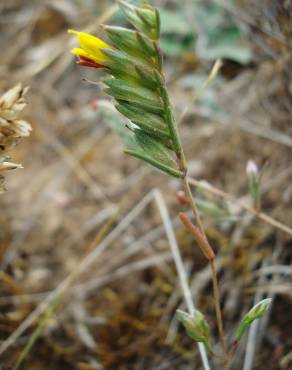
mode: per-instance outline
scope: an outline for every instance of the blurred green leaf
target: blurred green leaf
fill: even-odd
[[[162,34],[174,34],[186,36],[186,35],[190,34],[191,31],[189,27],[183,14],[178,11],[172,11],[164,9],[160,9],[161,26],[161,30]]]
[[[196,45],[196,49],[199,56],[206,59],[213,60],[220,58],[226,58],[242,64],[246,64],[250,62],[252,58],[251,50],[243,44],[242,35],[240,28],[220,3],[215,0],[209,1],[195,0],[196,5],[195,18],[195,26],[198,37]]]
[[[241,64],[248,64],[251,60],[252,57],[251,50],[241,45],[241,35],[239,29],[234,26],[227,28],[218,30],[218,33],[212,34],[212,36],[208,38],[206,43],[200,44],[198,41],[197,48],[198,54],[205,59],[214,60],[221,58],[229,59],[237,62]]]
[[[231,216],[228,210],[228,209],[222,207],[222,204],[214,202],[215,201],[209,201],[198,198],[196,200],[199,210],[205,214],[217,220],[223,219],[227,219]]]
[[[243,35],[241,30],[236,22],[219,2],[215,0],[205,1],[207,0],[194,0],[185,5],[181,4],[174,10],[161,10],[162,32],[161,48],[166,55],[173,56],[180,56],[184,53],[192,50],[197,53],[199,57],[209,60],[215,60],[220,58],[232,60],[241,64],[248,64],[252,59],[252,51],[244,44]]]

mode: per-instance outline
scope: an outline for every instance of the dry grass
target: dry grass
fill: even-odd
[[[106,124],[110,112],[97,86],[83,82],[83,78],[98,79],[94,73],[75,66],[69,53],[70,43],[66,31],[68,27],[96,29],[97,24],[105,22],[114,12],[113,2],[33,1],[12,0],[0,3],[1,46],[4,51],[0,71],[0,90],[5,91],[19,81],[30,86],[29,105],[22,116],[34,126],[31,137],[10,152],[12,157],[23,164],[24,170],[7,175],[8,192],[0,197],[1,311],[0,319],[2,344],[1,363],[8,367],[13,367],[41,317],[36,315],[33,322],[27,321],[31,312],[45,311],[57,287],[61,287],[62,299],[25,361],[23,369],[120,369],[192,369],[201,367],[198,351],[180,329],[174,317],[175,309],[184,304],[165,229],[153,198],[153,189],[160,188],[167,205],[182,253],[195,305],[207,314],[216,336],[211,290],[211,273],[200,253],[175,216],[182,207],[176,204],[177,181],[169,179],[122,155],[122,144]],[[223,68],[225,79],[207,89],[220,108],[220,113],[194,105],[182,122],[180,129],[190,162],[190,177],[204,180],[234,196],[237,202],[225,201],[208,189],[197,191],[199,197],[228,208],[234,220],[213,218],[208,212],[204,217],[208,235],[216,249],[227,337],[230,342],[238,318],[257,300],[266,295],[275,297],[270,318],[249,336],[250,348],[244,361],[245,343],[239,348],[234,360],[234,369],[240,369],[245,360],[245,370],[257,369],[274,370],[291,368],[291,238],[288,233],[254,216],[238,205],[238,201],[249,207],[248,184],[245,169],[247,160],[254,159],[260,166],[267,162],[262,188],[263,212],[288,227],[292,227],[291,98],[291,22],[278,1],[266,1],[271,13],[258,5],[257,11],[249,13],[249,1],[244,1],[229,12],[247,29],[255,57],[252,64],[243,68],[226,61]],[[172,100],[179,115],[193,99],[193,93],[184,87],[183,79],[196,73],[205,73],[212,67],[201,61],[191,61],[183,54],[181,59],[165,60],[171,83]],[[6,341],[20,327],[26,328],[17,339],[13,335],[11,343]],[[156,1],[157,4],[171,5],[172,1]],[[91,102],[97,98],[97,107],[93,110]],[[88,262],[80,267],[84,258]]]

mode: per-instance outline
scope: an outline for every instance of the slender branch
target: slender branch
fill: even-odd
[[[226,200],[237,204],[243,209],[250,213],[260,220],[269,224],[274,227],[279,229],[292,236],[292,229],[286,225],[276,220],[262,212],[259,212],[248,205],[243,203],[232,195],[223,191],[204,181],[199,181],[192,178],[188,178],[188,183],[192,185],[203,189],[213,194]]]
[[[219,289],[218,282],[216,267],[215,258],[209,261],[211,267],[212,273],[212,280],[214,295],[215,308],[216,314],[219,333],[220,341],[224,356],[224,369],[227,370],[229,369],[229,354],[226,347],[224,333],[223,323],[221,310],[220,303],[220,293]]]
[[[221,308],[220,303],[220,294],[219,289],[216,269],[215,262],[215,256],[212,258],[208,258],[211,267],[212,275],[213,290],[215,306],[216,317],[219,334],[220,340],[221,345],[224,358],[224,370],[229,370],[229,355],[226,347],[225,340],[224,329],[223,325]],[[207,237],[201,219],[196,203],[193,197],[187,177],[185,176],[182,180],[188,199],[189,199],[191,208],[195,217],[195,220],[198,226],[198,228],[201,233],[203,238],[207,243],[209,245]]]
[[[207,239],[206,235],[201,219],[199,212],[192,194],[188,180],[187,176],[183,178],[183,183],[185,190],[187,196],[190,202],[190,205],[192,210],[195,217],[195,221],[197,224],[203,236]]]
[[[164,73],[163,75],[162,71],[161,74],[156,74],[157,81],[161,82],[160,94],[162,98],[164,106],[164,111],[165,117],[169,132],[171,136],[174,149],[177,158],[177,162],[179,169],[182,173],[184,178],[186,177],[187,169],[187,164],[181,142],[177,127],[177,123],[175,119],[169,98],[166,86]],[[183,290],[188,308],[189,312],[193,313],[195,309],[194,305],[192,301],[190,292],[184,270],[182,260],[178,246],[173,242],[177,239],[171,237],[173,243],[169,243],[171,244],[173,253],[176,265]],[[198,343],[199,350],[201,357],[204,369],[210,369],[206,349],[203,343]],[[156,192],[156,197],[158,204],[162,201],[158,195],[158,198]],[[161,56],[158,43],[156,43],[156,48]],[[164,212],[161,215],[163,219],[165,217]],[[166,207],[159,207],[163,210]],[[177,246],[174,248],[172,247]]]
[[[215,305],[216,316],[221,345],[224,358],[224,370],[229,370],[229,355],[226,349],[220,302],[220,297],[215,265],[214,261],[215,257],[213,251],[208,242],[206,234],[201,220],[200,215],[191,191],[187,176],[187,163],[177,127],[176,121],[174,117],[169,98],[165,84],[165,80],[163,75],[163,81],[160,82],[162,87],[160,92],[164,103],[165,116],[169,131],[173,141],[174,149],[177,158],[177,162],[179,169],[183,175],[182,180],[186,193],[189,199],[191,208],[195,217],[195,220],[198,226],[197,228],[193,225],[195,227],[187,226],[193,234],[198,243],[207,254],[207,258],[211,265],[213,286],[213,290]],[[218,60],[210,75],[207,84],[215,76],[221,66],[221,62]],[[181,220],[188,225],[188,221],[180,214]],[[158,75],[156,79],[160,79]],[[213,253],[209,253],[211,249]]]

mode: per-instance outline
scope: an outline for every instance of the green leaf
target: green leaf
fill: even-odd
[[[135,103],[141,106],[147,107],[151,108],[157,112],[163,112],[163,104],[159,96],[155,93],[149,89],[132,84],[132,83],[114,78],[110,78],[103,81],[109,88],[104,90],[109,94],[114,97],[118,100],[123,100]]]
[[[172,36],[165,36],[161,39],[160,46],[163,53],[164,54],[170,57],[176,57],[180,58],[186,53],[190,51],[190,49],[193,49],[194,41],[193,39],[183,40],[182,40],[178,38],[177,39]]]
[[[154,167],[167,174],[176,178],[178,178],[182,177],[182,173],[181,172],[163,164],[163,163],[157,161],[151,157],[148,156],[143,152],[129,150],[125,150],[125,153],[133,157],[135,157],[144,161]]]
[[[124,1],[119,1],[119,5],[121,9],[127,18],[130,23],[138,30],[142,32],[150,38],[150,39],[157,40],[159,39],[160,23],[159,15],[156,9],[150,6],[144,7],[137,7]]]
[[[115,77],[119,79],[128,80],[134,83],[153,89],[157,88],[157,82],[153,75],[153,71],[146,64],[139,61],[135,58],[126,54],[122,51],[109,49],[101,49],[110,59],[103,64],[110,69],[111,74]]]
[[[255,305],[242,319],[236,331],[235,338],[236,336],[236,341],[239,341],[245,332],[247,330],[254,320],[258,319],[264,315],[268,310],[272,300],[271,298],[266,298],[268,299],[264,299]]]
[[[171,11],[172,10],[162,9],[160,10],[161,26],[161,30],[162,34],[173,34],[185,36],[190,34],[192,31],[186,21],[186,19],[183,14],[178,11],[178,9]]]
[[[160,57],[154,43],[147,38],[141,34],[135,31],[120,27],[114,26],[103,26],[106,34],[113,45],[115,47],[119,50],[124,51],[125,53],[154,66],[159,66],[159,61]]]
[[[169,152],[162,144],[155,140],[151,138],[141,130],[135,130],[135,134],[136,140],[138,144],[148,155],[152,157],[156,160],[165,164],[171,167],[176,168],[177,165],[176,162],[170,154]]]
[[[200,56],[207,59],[213,60],[221,58],[230,59],[242,64],[247,64],[251,61],[252,57],[251,50],[242,45],[240,41],[240,34],[239,30],[235,27],[231,27],[229,28],[223,29],[211,38],[208,43],[203,45],[200,49],[198,49]]]
[[[241,30],[226,11],[222,5],[221,7],[219,1],[207,3],[202,0],[197,0],[197,8],[194,25],[198,36],[196,46],[196,51],[200,57],[211,60],[221,59],[229,59],[242,64],[248,64],[252,58],[251,50],[243,43]]]
[[[163,117],[159,115],[150,113],[143,110],[134,105],[130,104],[126,102],[120,102],[120,103],[116,105],[117,110],[119,111],[129,119],[133,122],[138,125],[140,123],[145,123],[149,124],[154,128],[162,131],[166,133],[167,134],[168,133],[168,129],[165,121]]]
[[[207,215],[208,215],[216,219],[225,219],[230,217],[230,214],[227,209],[222,207],[219,203],[215,203],[214,201],[209,201],[198,198],[196,198],[197,205],[200,211]]]
[[[122,101],[118,104],[116,104],[116,108],[118,111],[129,119],[137,126],[153,137],[164,143],[167,146],[171,147],[171,142],[169,133],[166,124],[160,116],[150,113],[144,111],[135,107],[132,107],[131,104]]]
[[[137,64],[136,63],[135,68],[137,74],[140,78],[141,83],[146,86],[156,90],[159,86],[155,77],[154,76],[153,70],[141,65]]]
[[[141,159],[164,172],[165,173],[175,177],[181,177],[182,174],[178,169],[175,161],[172,157],[167,149],[159,142],[138,128],[135,132],[135,137],[138,149],[140,150],[127,150],[126,153],[130,155]]]
[[[249,180],[249,185],[250,193],[253,199],[253,200],[255,204],[257,200],[259,195],[259,184],[258,177],[254,175],[252,175]]]

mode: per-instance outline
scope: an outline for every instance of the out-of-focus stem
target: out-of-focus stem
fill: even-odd
[[[226,347],[225,340],[223,324],[221,309],[220,304],[220,294],[217,275],[215,258],[209,261],[211,267],[212,275],[212,279],[214,298],[215,307],[217,322],[219,333],[220,341],[224,357],[224,370],[228,370],[229,368],[229,354]]]
[[[229,370],[229,355],[227,351],[225,343],[221,309],[220,306],[220,297],[215,262],[215,257],[214,253],[209,253],[209,248],[213,251],[208,242],[206,234],[201,220],[200,215],[191,191],[187,176],[187,164],[177,127],[177,124],[174,117],[165,83],[163,83],[163,87],[161,89],[162,99],[163,99],[168,127],[174,144],[174,150],[176,154],[178,167],[182,174],[182,181],[185,191],[190,203],[190,206],[194,215],[197,226],[192,228],[188,223],[188,220],[181,217],[182,221],[190,230],[204,251],[207,252],[207,258],[211,266],[213,286],[213,292],[215,304],[216,317],[222,350],[224,358],[224,370]],[[204,242],[207,244],[204,246]]]
[[[186,175],[183,179],[183,183],[185,191],[190,203],[190,206],[195,217],[195,221],[197,224],[203,236],[207,239],[203,225],[201,219],[200,215],[191,191],[190,186]]]
[[[219,290],[217,274],[215,262],[215,256],[211,258],[208,258],[211,268],[212,275],[213,291],[215,308],[217,323],[222,350],[224,358],[224,370],[229,370],[229,355],[226,347],[225,340],[224,329],[223,325],[221,308],[220,303],[220,292]],[[184,187],[186,193],[190,203],[191,208],[195,217],[195,221],[202,236],[206,240],[208,245],[209,245],[208,241],[201,219],[200,215],[191,191],[190,186],[188,182],[187,175],[182,180]]]

